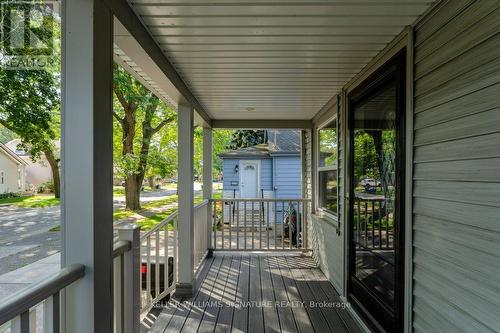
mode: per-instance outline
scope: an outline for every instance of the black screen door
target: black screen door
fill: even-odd
[[[405,91],[405,54],[403,51],[388,62],[349,95],[350,192],[349,211],[348,292],[349,298],[376,330],[392,332],[399,332],[402,326],[403,274],[404,214],[403,199],[404,161],[405,105],[404,101]]]

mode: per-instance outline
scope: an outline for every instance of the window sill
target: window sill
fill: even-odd
[[[334,228],[336,229],[337,236],[338,235],[340,235],[340,222],[338,218],[339,217],[320,210],[315,212],[315,214],[313,214],[316,218],[324,223],[328,224]]]

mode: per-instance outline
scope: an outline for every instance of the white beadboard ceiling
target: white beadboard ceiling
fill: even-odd
[[[130,4],[189,88],[214,119],[309,119],[405,27],[415,21],[431,4],[431,0],[318,0],[314,1],[280,0],[271,1],[265,0],[131,0]]]

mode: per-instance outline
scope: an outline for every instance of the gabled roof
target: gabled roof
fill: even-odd
[[[258,157],[267,158],[276,155],[300,155],[300,130],[267,130],[268,143],[233,150],[219,154],[218,156],[222,158]]]
[[[292,130],[287,129],[283,130],[267,130],[268,139],[269,151],[271,155],[278,154],[300,154],[300,147],[301,139],[300,130]]]
[[[259,144],[259,145],[232,150],[219,154],[219,157],[226,158],[250,157],[264,157],[262,158],[270,157],[268,144]]]
[[[26,161],[25,161],[20,157],[13,151],[10,149],[4,144],[0,142],[0,153],[2,153],[12,160],[20,164],[27,165]]]

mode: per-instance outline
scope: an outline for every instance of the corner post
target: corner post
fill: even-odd
[[[82,264],[86,266],[86,273],[84,277],[67,288],[62,297],[63,324],[62,331],[76,333],[113,332],[113,204],[112,185],[113,171],[112,120],[113,44],[113,15],[104,0],[67,0],[63,3],[62,26],[62,151],[61,155],[62,165],[62,264],[63,268],[72,264]]]
[[[178,280],[175,293],[177,297],[191,297],[193,293],[194,283],[194,246],[193,205],[194,193],[193,189],[194,175],[194,165],[193,161],[194,151],[193,141],[194,119],[194,111],[192,105],[179,104],[178,109],[178,256],[177,260],[178,268]]]
[[[208,200],[212,199],[213,189],[213,183],[212,179],[213,173],[213,132],[212,128],[203,128],[203,199]],[[212,243],[212,206],[210,202],[207,206],[207,213],[208,221],[207,236],[208,252],[207,257],[211,257],[213,252]]]
[[[140,226],[135,224],[123,224],[117,227],[119,241],[120,240],[131,242],[131,248],[129,252],[124,253],[123,281],[124,285],[123,287],[124,293],[123,298],[123,333],[140,333],[140,314],[141,300],[140,269],[141,265],[140,238]]]

